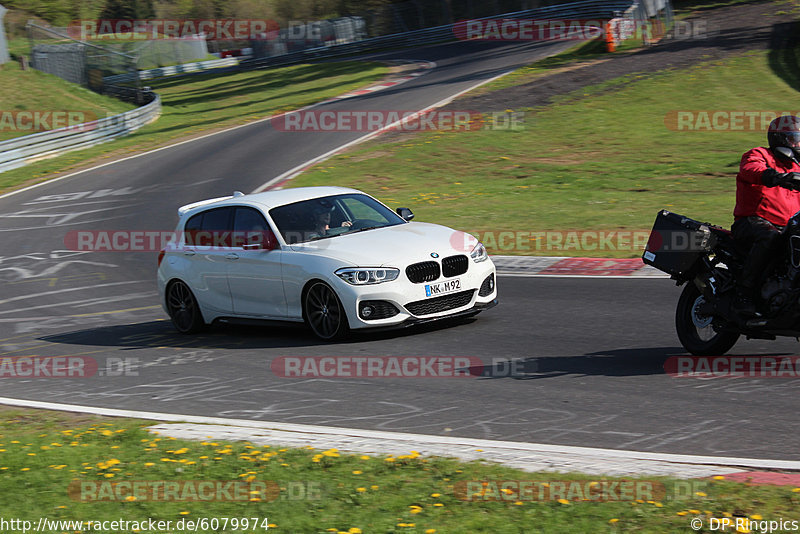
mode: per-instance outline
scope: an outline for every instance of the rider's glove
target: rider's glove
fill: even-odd
[[[792,190],[800,190],[800,173],[796,172],[780,173],[771,168],[767,168],[762,174],[761,179],[763,184],[768,187],[773,187],[780,186]]]

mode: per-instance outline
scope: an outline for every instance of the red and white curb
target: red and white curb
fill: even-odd
[[[409,81],[428,73],[432,69],[436,67],[436,63],[430,61],[418,60],[393,60],[384,62],[399,65],[405,65],[412,64],[416,66],[416,70],[404,75],[395,77],[390,77],[374,85],[347,93],[322,102],[318,105],[360,96],[393,87]]]
[[[603,258],[559,257],[524,256],[491,256],[499,275],[511,276],[542,277],[631,278],[668,278],[669,275],[643,263],[640,258],[611,259]]]

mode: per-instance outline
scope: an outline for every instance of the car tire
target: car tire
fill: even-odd
[[[326,341],[331,341],[344,338],[349,331],[349,324],[345,310],[334,290],[324,282],[316,281],[309,285],[303,295],[303,316],[306,324],[316,337]]]
[[[177,280],[169,285],[166,292],[166,306],[173,325],[177,331],[183,334],[193,334],[202,331],[206,325],[197,301],[189,287],[183,281]]]

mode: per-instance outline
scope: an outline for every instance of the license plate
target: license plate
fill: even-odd
[[[453,280],[445,281],[434,284],[425,284],[426,297],[430,297],[442,295],[458,291],[461,287],[461,283],[459,279]]]

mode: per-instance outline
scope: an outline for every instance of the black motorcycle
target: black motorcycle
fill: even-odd
[[[663,210],[658,214],[643,256],[643,262],[671,275],[678,285],[686,283],[679,300],[676,312],[676,326],[678,337],[687,351],[698,356],[722,355],[732,347],[741,335],[751,338],[775,340],[777,336],[800,337],[800,211],[794,215],[783,230],[777,250],[761,277],[756,299],[757,317],[742,317],[732,309],[736,294],[736,280],[740,277],[747,251],[741,250],[727,229],[694,220]]]

